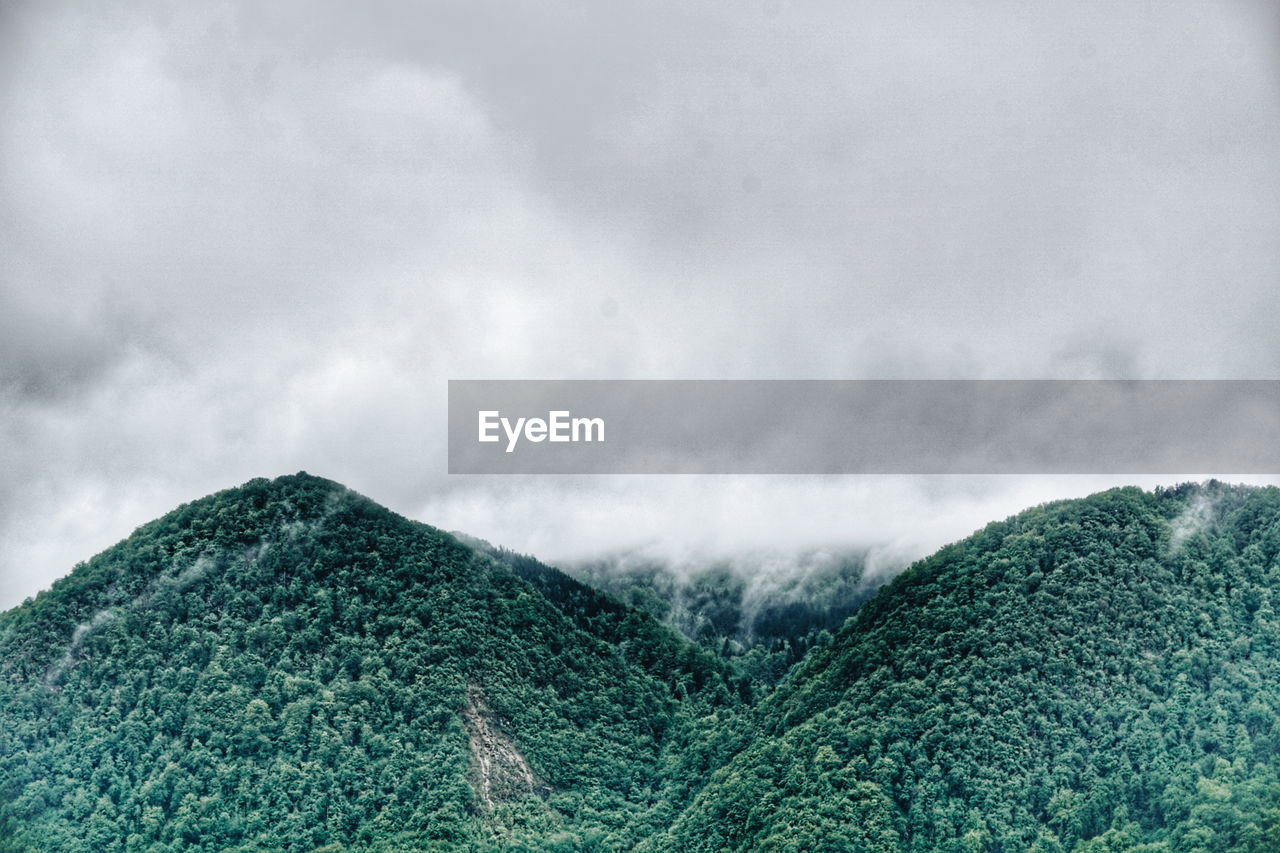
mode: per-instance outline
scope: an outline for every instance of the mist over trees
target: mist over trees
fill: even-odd
[[[675,562],[628,553],[564,566],[565,571],[655,617],[689,639],[725,658],[734,658],[737,665],[762,686],[771,687],[828,632],[838,629],[884,582],[893,570],[880,565],[874,573],[867,570],[867,553],[860,551],[813,551],[794,554],[748,554],[716,560]]]

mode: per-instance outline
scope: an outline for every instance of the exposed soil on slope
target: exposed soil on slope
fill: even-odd
[[[481,689],[472,684],[467,690],[467,704],[461,715],[469,736],[471,760],[471,784],[483,809],[491,809],[498,803],[511,801],[532,793],[544,796],[551,792],[551,787],[534,773],[500,722],[488,707]]]

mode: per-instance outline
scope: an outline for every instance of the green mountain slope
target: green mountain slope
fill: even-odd
[[[625,850],[668,822],[720,756],[704,736],[737,715],[737,688],[723,664],[637,612],[600,595],[573,597],[569,579],[536,587],[446,534],[396,515],[333,483],[302,474],[249,484],[181,507],[80,567],[35,599],[0,617],[0,828],[10,835],[0,848],[107,853],[116,851]]]
[[[1149,493],[1126,488],[1034,509],[986,529],[918,564],[881,590],[830,642],[814,650],[783,685],[754,711],[755,733],[668,831],[645,849],[689,851],[1090,851],[1280,851],[1280,561],[1280,491],[1209,485]]]

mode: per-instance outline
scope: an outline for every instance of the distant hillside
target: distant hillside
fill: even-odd
[[[714,755],[689,748],[716,719],[735,715],[739,689],[722,664],[637,611],[598,599],[573,600],[547,584],[535,587],[441,531],[406,520],[327,480],[301,475],[252,483],[184,506],[76,569],[34,600],[0,617],[0,828],[10,836],[0,848],[105,853],[130,851],[625,850],[668,820]]]
[[[923,561],[886,586],[828,643],[814,650],[782,686],[755,710],[751,737],[667,833],[651,842],[645,850],[716,851],[1039,851],[1175,853],[1280,850],[1280,526],[1280,491],[1207,484],[1151,493],[1129,488],[1040,507],[989,527]]]
[[[836,631],[876,590],[890,572],[883,569],[868,579],[864,552],[809,551],[796,554],[753,555],[715,561],[677,563],[627,554],[566,565],[565,571],[635,607],[644,610],[689,639],[727,658],[738,658],[738,665],[768,686],[777,683],[825,631]]]

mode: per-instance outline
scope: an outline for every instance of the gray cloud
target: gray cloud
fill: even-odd
[[[700,550],[895,543],[919,552],[1030,502],[1104,485],[1105,481],[669,479],[495,481],[444,476],[444,383],[447,378],[1274,377],[1280,368],[1271,318],[1280,310],[1280,83],[1275,12],[1262,3],[1079,3],[823,4],[621,3],[576,7],[526,3],[211,4],[183,7],[129,0],[103,8],[52,2],[5,5],[0,32],[0,607],[17,602],[140,523],[185,499],[253,477],[303,469],[334,477],[419,518],[559,559],[624,545]]]

